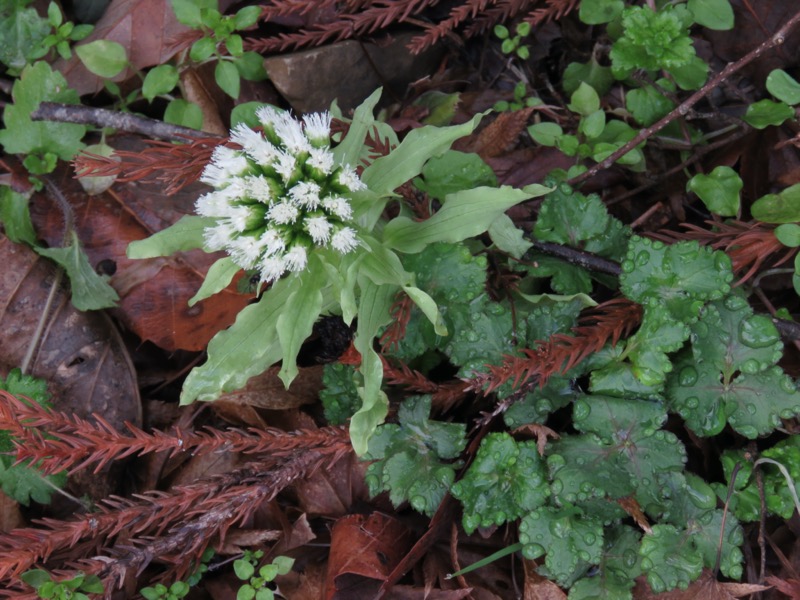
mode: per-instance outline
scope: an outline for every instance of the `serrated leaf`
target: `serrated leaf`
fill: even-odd
[[[569,379],[561,377],[550,377],[545,387],[535,389],[527,393],[522,399],[515,401],[503,416],[505,424],[510,428],[514,428],[533,423],[544,423],[549,414],[570,404],[578,396],[578,392],[572,385]]]
[[[76,232],[72,231],[70,235],[70,244],[62,248],[43,248],[35,247],[34,250],[41,255],[51,259],[63,268],[70,280],[72,292],[72,303],[78,310],[87,311],[113,307],[119,299],[117,292],[93,269],[83,251]]]
[[[606,530],[605,534],[607,539],[597,573],[579,580],[570,589],[569,596],[570,600],[593,600],[597,599],[616,600],[628,600],[632,598],[631,590],[637,577],[641,574],[641,562],[638,553],[640,542],[640,534],[630,527],[619,525],[610,530]]]
[[[517,442],[508,433],[491,433],[482,440],[475,459],[462,479],[452,487],[451,492],[463,505],[463,525],[466,532],[471,533],[478,527],[487,527],[515,520],[525,513],[542,506],[550,496],[550,492],[543,463],[539,456],[535,442]]]
[[[523,555],[529,559],[535,559],[546,553],[545,562],[549,576],[563,587],[568,587],[581,573],[581,568],[599,562],[603,551],[604,541],[602,524],[575,507],[568,505],[562,508],[542,507],[523,517],[519,527],[519,539],[523,545]]]
[[[636,69],[655,70],[662,68],[671,69],[688,64],[696,54],[686,25],[681,18],[681,11],[671,5],[657,12],[648,6],[644,7],[627,7],[622,14],[623,35],[613,45],[609,55],[612,62],[612,68],[618,78],[624,78],[625,73]]]
[[[657,594],[679,587],[685,588],[693,581],[699,577],[702,571],[703,559],[699,551],[692,547],[689,533],[669,524],[657,524],[652,527],[652,533],[645,534],[640,547],[641,563],[651,589]]]
[[[726,166],[718,166],[709,175],[699,174],[694,176],[687,184],[687,190],[694,192],[712,213],[722,216],[728,216],[732,217],[738,214],[740,203],[740,192],[743,186],[742,180],[734,170]]]
[[[592,280],[586,269],[566,262],[558,258],[537,254],[532,257],[532,264],[525,266],[532,277],[552,277],[550,285],[554,291],[561,295],[588,294],[592,291]]]
[[[5,379],[0,378],[0,390],[4,390],[15,396],[29,398],[41,405],[45,405],[51,394],[47,391],[47,383],[43,380],[23,373],[18,367],[10,371]],[[0,448],[0,451],[5,451],[11,448]]]
[[[535,237],[539,240],[574,246],[580,242],[603,234],[608,226],[609,216],[604,204],[596,194],[586,196],[573,190],[568,184],[562,183],[546,196],[541,206],[533,233]]]
[[[3,117],[6,128],[0,131],[0,142],[9,154],[53,153],[63,160],[70,160],[83,146],[81,140],[87,130],[85,126],[75,124],[31,121],[30,115],[42,101],[48,101],[75,104],[79,103],[79,98],[76,92],[70,88],[62,75],[53,71],[47,63],[40,61],[26,67],[12,89],[14,104],[5,107]]]
[[[455,478],[455,470],[461,463],[442,462],[456,458],[466,446],[465,425],[440,422],[429,420],[431,396],[417,396],[404,401],[398,413],[399,424],[386,424],[379,426],[369,442],[369,448],[363,459],[375,461],[367,468],[365,480],[372,496],[382,491],[389,491],[391,501],[396,506],[408,500],[416,510],[430,516],[435,512]]]
[[[14,6],[12,1],[12,6],[0,8],[0,38],[3,42],[0,46],[0,62],[12,69],[19,70],[38,55],[43,41],[48,34],[51,28],[47,20],[40,17],[35,8],[23,8],[26,2]]]
[[[322,382],[324,387],[320,392],[319,397],[324,409],[325,419],[332,425],[342,425],[359,409],[360,399],[355,382],[355,372],[354,367],[337,362],[324,365]]]
[[[681,348],[690,335],[690,328],[655,302],[645,309],[640,327],[635,334],[626,340],[625,355],[633,366],[633,372],[638,380],[645,386],[658,386],[663,384],[667,373],[672,372],[672,363],[668,354]],[[681,314],[683,318],[690,319],[692,314],[697,313],[702,305],[699,301],[688,305],[690,309]]]
[[[48,504],[55,487],[63,487],[66,483],[66,474],[51,475],[46,477],[33,467],[22,465],[13,465],[14,461],[13,457],[3,456],[0,459],[0,485],[4,493],[25,506],[29,505],[31,500],[41,504]]]

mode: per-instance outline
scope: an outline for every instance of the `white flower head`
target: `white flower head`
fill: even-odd
[[[285,152],[280,152],[277,161],[274,165],[275,170],[281,177],[286,184],[292,179],[295,174],[297,163],[295,156]]]
[[[270,105],[265,105],[257,109],[256,116],[264,127],[274,128],[276,123],[283,111],[281,111]]]
[[[331,115],[327,110],[321,113],[313,113],[305,115],[303,119],[305,126],[305,133],[312,145],[318,148],[329,143],[330,139],[330,133]]]
[[[286,271],[286,267],[285,260],[281,257],[268,256],[262,260],[259,266],[262,281],[267,282],[271,282],[280,278]]]
[[[222,217],[228,215],[229,201],[225,196],[216,191],[205,194],[198,199],[195,204],[195,210],[198,215],[209,217]]]
[[[261,239],[255,236],[247,235],[242,235],[231,241],[229,245],[230,254],[235,263],[245,269],[252,269],[255,265],[263,253],[264,249]]]
[[[285,248],[285,243],[279,232],[273,229],[267,229],[261,237],[260,241],[265,250],[266,256],[272,256],[283,252]]]
[[[279,225],[284,225],[294,223],[297,219],[300,212],[298,207],[294,204],[290,202],[281,202],[271,206],[267,214],[267,219]]]
[[[267,141],[263,136],[243,123],[240,123],[232,130],[230,139],[241,146],[245,153],[256,162],[262,166],[269,166],[277,157],[278,153],[278,149]]]
[[[344,165],[336,174],[337,183],[352,192],[356,192],[365,189],[366,185],[361,181],[357,174],[356,170],[348,165]]]
[[[302,271],[307,266],[308,260],[307,252],[304,246],[296,243],[288,250],[284,256],[285,265],[288,270],[294,272]]]
[[[214,227],[209,227],[204,230],[204,240],[209,250],[215,251],[224,249],[237,234],[236,230],[232,227],[230,223],[224,220],[220,220]]]
[[[303,132],[302,125],[289,114],[285,112],[280,115],[274,124],[274,130],[276,135],[280,140],[284,147],[291,153],[296,155],[309,151],[311,147],[308,140]]]
[[[352,219],[353,212],[349,202],[344,198],[337,196],[333,197],[327,197],[322,200],[322,207],[331,214],[342,221],[348,221]]]
[[[355,230],[349,227],[345,227],[338,229],[333,235],[330,244],[333,248],[342,254],[346,254],[354,249],[358,246],[358,241]]]
[[[334,157],[332,152],[326,148],[312,148],[310,151],[310,156],[306,162],[309,166],[327,176],[332,172],[334,165]]]
[[[292,200],[300,206],[310,210],[316,209],[320,202],[319,194],[321,190],[320,186],[315,181],[301,181],[289,190],[289,195]]]
[[[315,244],[322,246],[328,243],[333,228],[332,224],[323,216],[316,216],[307,218],[306,217],[304,225],[307,232],[308,232]]]
[[[251,210],[245,206],[231,206],[229,218],[231,224],[237,232],[243,232],[250,228],[254,216]]]
[[[247,177],[245,181],[247,195],[252,198],[264,204],[269,204],[276,196],[273,184],[263,175]]]
[[[211,160],[205,168],[199,180],[213,187],[219,188],[230,184],[233,178],[242,174],[250,167],[249,163],[244,155],[239,151],[221,145],[216,147],[212,154]]]

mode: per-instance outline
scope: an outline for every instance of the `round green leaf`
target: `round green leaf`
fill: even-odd
[[[171,65],[164,64],[157,66],[149,71],[144,80],[142,88],[142,94],[148,101],[152,101],[156,96],[169,93],[177,85],[179,78],[179,74],[177,68]]]
[[[240,580],[247,581],[253,576],[255,572],[255,568],[252,563],[247,560],[243,559],[239,559],[234,562],[233,567],[236,575]]]
[[[713,30],[728,30],[733,28],[734,22],[734,13],[729,0],[688,0],[688,7],[692,14],[696,23]]]
[[[236,100],[240,92],[240,76],[236,67],[232,62],[226,61],[219,61],[215,69],[215,79],[220,88],[227,94]]]
[[[255,596],[256,592],[254,588],[249,584],[245,584],[239,588],[237,593],[236,600],[252,600]]]
[[[756,200],[751,207],[751,213],[754,218],[760,221],[768,223],[792,223],[800,221],[800,184],[795,184],[777,194],[768,194]]]
[[[800,225],[793,223],[780,224],[775,230],[774,233],[776,237],[784,246],[791,247],[796,247],[800,246]]]
[[[583,0],[580,5],[579,18],[582,22],[591,25],[601,24],[610,22],[617,18],[622,12],[624,5],[623,0]]]
[[[588,84],[582,82],[577,89],[571,96],[571,100],[568,108],[573,111],[578,113],[583,116],[588,116],[600,109],[600,100],[596,91]]]
[[[742,180],[734,170],[726,166],[718,166],[709,175],[700,174],[693,177],[687,184],[687,190],[694,192],[712,213],[722,216],[737,216],[740,205],[740,198],[739,193],[743,186]]]
[[[800,104],[800,84],[792,77],[782,69],[776,69],[769,74],[766,81],[766,86],[769,92],[777,99],[791,105]]]
[[[198,105],[181,99],[175,99],[170,102],[165,112],[164,117],[165,122],[195,129],[201,129],[203,121],[202,111]]]
[[[236,13],[234,23],[237,30],[245,29],[256,24],[261,13],[261,7],[257,6],[249,6],[243,8]]]
[[[88,70],[101,77],[108,78],[114,77],[122,71],[128,63],[126,51],[122,45],[116,42],[107,40],[95,40],[95,41],[75,47],[76,53]]]
[[[234,62],[242,78],[251,81],[262,81],[268,77],[263,65],[264,58],[256,52],[244,52],[241,56],[237,57]]]
[[[499,24],[494,27],[494,33],[499,39],[503,40],[508,38],[510,34],[508,29],[504,26]]]
[[[784,102],[775,102],[768,99],[764,99],[749,106],[743,118],[748,124],[757,129],[763,129],[771,125],[780,125],[787,120],[793,117],[795,113],[793,109]]]

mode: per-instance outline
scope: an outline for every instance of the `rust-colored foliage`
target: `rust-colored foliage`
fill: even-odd
[[[523,350],[525,357],[506,356],[502,365],[489,365],[489,373],[473,378],[472,389],[480,389],[487,393],[492,391],[507,381],[513,381],[515,387],[525,384],[533,380],[542,385],[554,374],[565,372],[578,364],[590,355],[600,350],[609,342],[615,344],[622,338],[628,335],[640,323],[642,314],[640,306],[626,299],[614,299],[598,306],[582,316],[577,327],[573,327],[573,335],[555,334],[536,348]]]
[[[463,0],[451,7],[448,16],[437,24],[431,24],[419,18],[428,9],[438,4],[438,0],[409,0],[368,2],[360,0],[339,3],[328,0],[313,2],[306,0],[272,0],[262,8],[262,19],[266,21],[279,21],[290,16],[301,17],[305,24],[299,31],[281,33],[272,37],[247,39],[247,47],[262,53],[277,52],[367,36],[393,25],[408,24],[424,27],[426,31],[414,39],[410,46],[413,53],[421,52],[446,36],[459,40],[456,31],[468,38],[484,32],[497,23],[522,15],[525,21],[535,25],[564,16],[578,4],[578,0],[547,0],[541,3],[534,0]]]

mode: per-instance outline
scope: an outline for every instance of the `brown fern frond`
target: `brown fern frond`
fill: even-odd
[[[432,405],[436,412],[445,412],[464,399],[469,392],[468,385],[461,381],[452,381],[441,384],[432,381],[420,372],[412,369],[400,361],[398,366],[391,365],[386,358],[382,356],[385,381],[392,385],[401,385],[416,393],[431,395]]]
[[[561,19],[575,8],[579,4],[580,0],[546,0],[547,6],[535,9],[526,16],[523,20],[535,26],[554,20]]]
[[[312,450],[327,456],[348,452],[351,445],[345,428],[329,427],[288,432],[273,428],[222,431],[210,428],[200,432],[190,432],[177,428],[169,432],[156,431],[149,433],[127,423],[128,434],[121,433],[100,416],[94,414],[94,421],[90,422],[77,416],[52,411],[34,402],[26,403],[0,390],[0,427],[13,436],[18,463],[36,462],[39,470],[48,474],[67,470],[71,473],[93,465],[96,473],[110,461],[122,459],[132,455],[156,452],[204,454],[225,451],[267,455],[273,458],[288,456],[298,450]]]
[[[215,137],[192,138],[185,144],[176,144],[155,140],[146,140],[147,148],[137,152],[116,150],[113,157],[104,157],[89,153],[81,153],[74,159],[73,164],[78,177],[95,176],[116,176],[118,182],[126,182],[150,179],[164,183],[167,195],[172,195],[187,185],[197,180],[208,162],[215,147],[224,142],[223,138]]]
[[[710,220],[706,223],[713,229],[706,229],[690,224],[681,224],[688,231],[682,232],[663,231],[649,236],[663,241],[694,240],[718,250],[724,250],[731,259],[734,273],[743,273],[736,285],[740,285],[755,275],[766,262],[770,261],[773,266],[778,266],[793,258],[797,252],[797,248],[788,248],[781,243],[774,234],[775,226],[755,221],[747,222],[733,220],[722,223]]]
[[[411,316],[411,312],[414,304],[410,297],[404,293],[399,293],[390,311],[392,321],[380,339],[379,343],[383,351],[388,351],[397,347],[405,335],[406,329]]]
[[[529,9],[536,0],[497,0],[493,7],[485,10],[477,17],[465,28],[464,33],[465,37],[473,37],[486,31],[497,24],[513,18]]]
[[[425,34],[415,37],[408,48],[414,53],[419,53],[450,34],[468,19],[473,19],[491,3],[497,0],[466,0],[465,3],[453,8],[447,18],[427,30]]]
[[[615,299],[597,306],[580,318],[578,326],[572,329],[572,335],[562,334],[555,334],[534,349],[524,349],[524,357],[507,356],[501,365],[488,365],[489,373],[475,377],[470,382],[470,389],[481,390],[488,393],[508,381],[513,381],[515,388],[534,380],[543,386],[550,376],[568,371],[589,356],[603,348],[609,342],[615,344],[622,338],[628,336],[640,322],[642,314],[640,306],[626,299]]]

